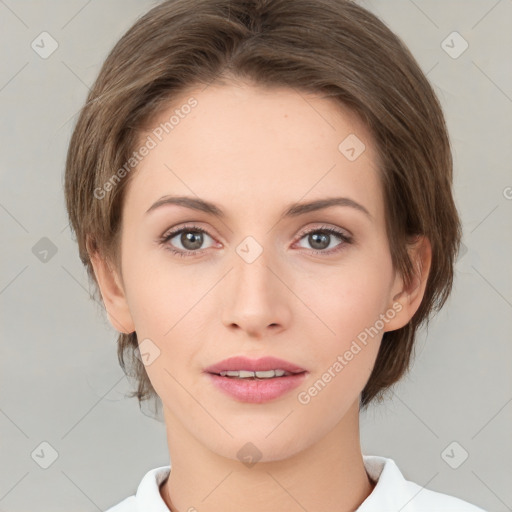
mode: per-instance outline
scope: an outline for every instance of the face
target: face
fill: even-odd
[[[143,144],[149,135],[156,144],[140,161],[126,192],[123,212],[121,250],[123,291],[106,306],[122,325],[136,331],[142,352],[148,353],[146,370],[156,392],[162,398],[167,425],[187,432],[205,447],[234,460],[240,447],[250,440],[262,453],[262,460],[282,459],[310,446],[345,421],[349,411],[358,413],[359,396],[371,373],[383,333],[405,325],[412,313],[392,307],[394,297],[404,285],[393,269],[385,230],[384,201],[378,173],[378,158],[371,137],[357,117],[331,100],[286,89],[264,89],[247,85],[210,86],[184,95],[151,124],[156,129],[179,109],[181,114],[169,133],[151,129],[140,136]],[[218,388],[204,369],[233,355],[256,359],[273,355],[305,370],[296,388],[257,403],[234,397]],[[213,203],[223,215],[171,203],[151,207],[165,196],[185,196]],[[289,215],[290,206],[341,197],[347,199],[322,209],[297,209]],[[193,108],[181,108],[191,96],[197,101]]]

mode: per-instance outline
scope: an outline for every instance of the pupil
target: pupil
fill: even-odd
[[[181,243],[182,243],[184,247],[190,250],[196,250],[200,248],[202,244],[202,233],[198,232],[191,231],[189,232],[182,233],[181,239]],[[192,242],[190,247],[189,243]]]
[[[328,238],[329,240],[329,235],[324,233],[318,234],[319,233],[315,233],[310,235],[310,242],[312,246],[318,249],[324,249],[329,246]],[[320,241],[318,240],[321,239]]]

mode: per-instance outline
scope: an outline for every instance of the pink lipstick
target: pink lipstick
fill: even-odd
[[[251,359],[241,356],[226,359],[204,369],[208,377],[215,386],[229,396],[240,401],[254,403],[263,403],[277,398],[297,387],[303,382],[308,372],[304,369],[294,364],[284,360],[272,357],[266,357],[258,359]]]

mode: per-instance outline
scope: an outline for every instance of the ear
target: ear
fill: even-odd
[[[128,334],[135,331],[135,328],[128,305],[123,287],[115,269],[111,269],[107,261],[100,255],[97,250],[89,254],[96,278],[98,282],[101,294],[107,313],[108,318],[113,327],[119,332]]]
[[[403,278],[397,273],[390,297],[390,307],[398,313],[387,323],[384,332],[398,329],[406,325],[413,316],[419,307],[423,298],[426,286],[428,276],[430,271],[432,254],[430,240],[424,236],[418,236],[408,249],[409,255],[413,264],[415,274],[409,287],[405,287]]]

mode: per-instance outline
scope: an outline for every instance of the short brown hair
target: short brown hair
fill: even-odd
[[[409,368],[417,328],[435,311],[441,308],[451,292],[455,261],[461,238],[461,225],[452,195],[452,157],[443,113],[435,93],[411,53],[396,35],[374,15],[353,2],[345,0],[167,0],[151,9],[128,30],[108,55],[82,109],[70,141],[65,170],[65,196],[71,227],[76,234],[80,256],[97,293],[98,287],[89,255],[96,251],[119,270],[120,224],[124,193],[133,173],[128,173],[99,200],[96,193],[130,158],[142,129],[171,101],[194,86],[232,80],[243,80],[262,86],[288,87],[334,99],[357,113],[372,134],[381,162],[379,173],[384,192],[387,233],[394,267],[409,284],[416,273],[407,251],[407,241],[416,235],[426,235],[432,246],[431,267],[421,305],[406,326],[384,334],[374,368],[361,394],[360,405],[364,410],[373,399],[382,400],[386,389],[398,381]],[[134,332],[118,336],[118,359],[125,373],[138,381],[137,391],[131,393],[140,401],[157,397],[142,363],[133,353],[139,346]]]

